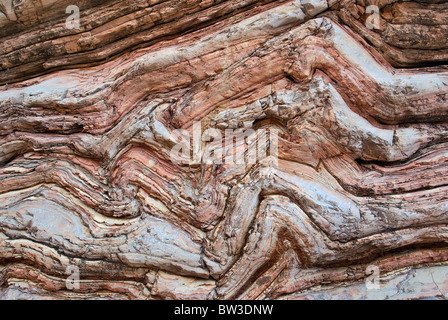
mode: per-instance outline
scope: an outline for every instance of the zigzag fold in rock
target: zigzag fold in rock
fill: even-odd
[[[409,299],[444,296],[437,283],[446,286],[446,280],[425,281],[428,274],[444,275],[448,258],[448,179],[446,174],[448,159],[448,91],[446,5],[443,1],[378,1],[380,28],[372,31],[365,26],[367,1],[300,0],[296,1],[80,1],[79,8],[83,12],[80,31],[65,28],[67,1],[42,1],[38,7],[33,1],[0,1],[0,39],[0,208],[0,298],[11,299],[41,297],[60,299],[275,299],[321,298],[327,296],[361,298],[391,296],[395,283],[412,272],[418,279],[409,283],[413,290],[393,293],[393,297]],[[220,158],[248,159],[250,147],[271,151],[267,160],[251,162],[219,162]],[[364,287],[371,266],[378,269],[383,287],[373,292]],[[180,144],[179,132],[193,139],[193,147],[173,160],[173,148]],[[70,267],[79,270],[79,286],[68,289],[66,281]],[[229,145],[225,137],[228,131],[236,133]],[[266,140],[266,132],[279,134]]]

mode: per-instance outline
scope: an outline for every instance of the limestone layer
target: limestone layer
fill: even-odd
[[[394,0],[312,0],[280,1],[184,0],[32,1],[0,0],[0,299],[102,299],[401,299],[446,298],[448,283],[444,276],[448,270],[448,3],[441,0],[398,1]],[[263,161],[208,161],[211,153],[249,160],[251,145],[277,151]],[[179,131],[195,140],[188,152],[171,156],[180,139]],[[79,29],[68,28],[66,8],[75,4],[80,11]],[[225,132],[243,136],[242,144],[225,144]],[[370,5],[378,8],[377,25],[372,29]],[[75,269],[80,281],[69,282]],[[215,133],[195,139],[198,129],[202,133]],[[262,132],[278,133],[266,140]],[[243,139],[249,129],[254,134]]]

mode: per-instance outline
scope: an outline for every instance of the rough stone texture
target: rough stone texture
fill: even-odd
[[[101,299],[400,299],[445,298],[448,291],[448,117],[448,4],[441,0],[398,1],[394,0],[299,0],[295,1],[169,0],[70,1],[66,0],[0,0],[0,255],[0,298]],[[237,165],[171,161],[170,151],[177,141],[177,128],[193,134],[197,120],[201,122],[203,132],[208,128],[228,129],[265,128],[279,130],[277,166],[270,162]],[[80,30],[66,28],[66,6],[76,4],[81,13]],[[366,6],[376,4],[380,11],[380,29],[368,30]],[[222,141],[202,141],[193,153],[197,161]],[[75,288],[67,288],[68,266],[80,269],[80,284]],[[379,288],[368,287],[372,266],[378,273]],[[225,152],[239,154],[240,148]]]

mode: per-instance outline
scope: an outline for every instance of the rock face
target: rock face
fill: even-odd
[[[66,1],[0,0],[0,298],[105,299],[399,299],[444,298],[448,291],[448,134],[448,4],[441,0],[396,1],[392,0],[299,0],[295,1],[245,0],[165,0]]]

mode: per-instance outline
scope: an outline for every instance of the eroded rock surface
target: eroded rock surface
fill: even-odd
[[[5,299],[38,298],[65,299],[356,299],[372,298],[389,299],[445,298],[448,291],[448,183],[448,3],[441,0],[394,1],[337,0],[257,1],[158,0],[72,1],[1,0],[0,5],[0,257],[0,297]],[[75,4],[80,10],[79,29],[67,28],[67,7]],[[262,161],[236,161],[242,156],[249,160],[251,145],[272,152]],[[182,136],[193,137],[191,150],[171,156]],[[225,144],[226,131],[243,135],[242,144]],[[378,26],[370,29],[372,14],[367,8],[373,4],[379,11]],[[220,154],[235,161],[209,161],[207,155]],[[194,140],[198,130],[206,135]],[[261,132],[276,133],[267,139]],[[249,129],[254,134],[243,139]]]

